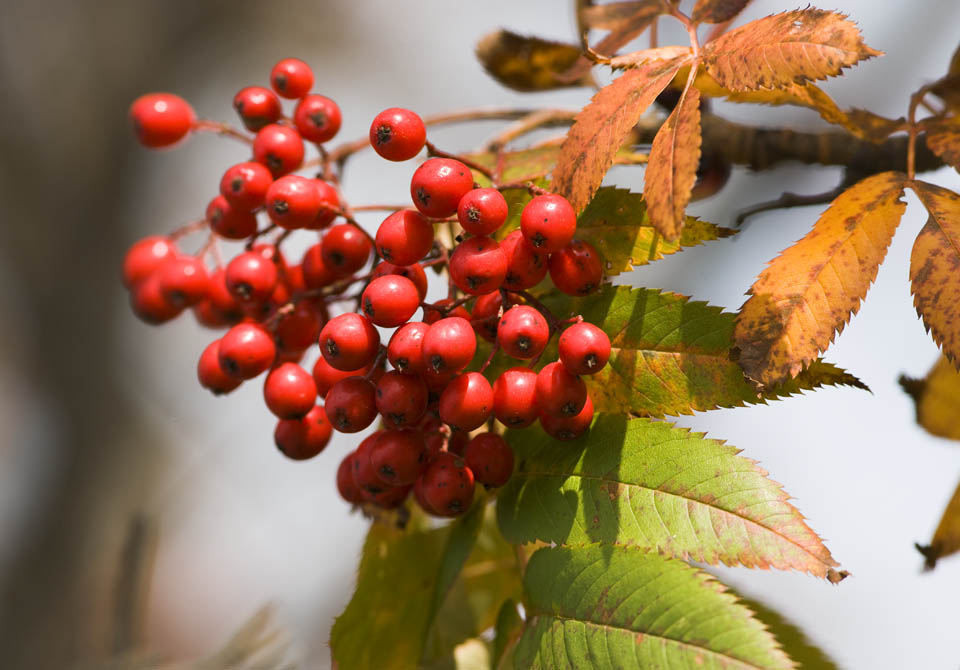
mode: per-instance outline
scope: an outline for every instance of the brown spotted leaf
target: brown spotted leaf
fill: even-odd
[[[916,545],[917,549],[925,556],[925,568],[929,570],[934,568],[939,559],[960,551],[960,485],[958,485],[941,518],[930,544],[926,546]]]
[[[752,0],[698,0],[693,10],[692,16],[693,20],[699,23],[709,23],[716,24],[723,23],[732,19],[738,15]]]
[[[578,213],[589,202],[610,167],[619,148],[634,126],[659,93],[664,89],[684,62],[685,58],[653,63],[630,70],[596,93],[589,104],[578,114],[563,143],[552,181],[554,191],[566,196]]]
[[[684,213],[691,196],[691,191],[696,180],[696,172],[700,157],[701,134],[700,129],[700,92],[692,86],[683,93],[680,100],[654,138],[645,175],[644,196],[647,202],[651,220],[655,228],[668,240],[676,240],[680,235],[684,221]]]
[[[851,66],[862,60],[882,54],[864,44],[857,26],[843,14],[816,9],[806,9],[787,12],[758,19],[725,34],[704,46],[703,55],[706,68],[721,86],[736,91],[776,88],[822,79],[840,74],[843,68]]]
[[[498,30],[483,37],[477,44],[476,55],[488,73],[503,85],[516,90],[526,92],[547,90],[570,86],[589,86],[594,83],[588,70],[575,78],[557,79],[557,74],[567,71],[581,56],[581,49],[578,45],[559,43],[535,37],[524,36],[505,30]]]
[[[917,423],[930,434],[954,440],[960,440],[960,372],[942,355],[924,379],[913,379],[902,376],[899,381],[904,390],[911,396],[915,404]]]
[[[952,118],[928,126],[926,134],[926,143],[930,150],[939,157],[947,164],[960,171],[960,120]]]
[[[742,307],[733,336],[740,351],[739,362],[747,376],[762,386],[780,383],[798,374],[806,364],[816,359],[857,310],[876,274],[905,208],[901,199],[905,177],[902,173],[887,172],[867,178],[848,189],[834,200],[809,233],[771,262],[747,293],[751,296]]]
[[[947,358],[956,366],[960,367],[960,194],[926,182],[917,182],[914,188],[930,215],[929,220],[916,238],[911,255],[910,275],[915,306],[926,327]]]

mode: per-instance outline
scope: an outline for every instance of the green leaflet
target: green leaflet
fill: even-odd
[[[561,668],[590,669],[660,668],[699,670],[784,669],[794,667],[774,639],[738,600],[711,576],[680,561],[629,549],[595,545],[579,548],[560,547],[539,549],[530,559],[524,581],[528,599],[528,624],[514,655],[515,667],[541,670]]]
[[[516,453],[517,470],[498,498],[498,520],[504,536],[513,543],[540,541],[565,545],[585,545],[597,542],[657,551],[663,554],[705,563],[798,570],[835,581],[842,578],[829,551],[788,500],[789,496],[753,461],[738,455],[737,448],[658,421],[600,414],[588,434],[570,443],[557,442],[537,427],[510,432],[508,438]]]

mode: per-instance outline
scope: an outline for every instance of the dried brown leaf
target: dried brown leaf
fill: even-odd
[[[709,23],[716,24],[723,23],[736,17],[752,0],[698,0],[693,10],[692,16],[693,20],[699,23]]]
[[[736,91],[785,87],[840,74],[843,68],[851,66],[862,60],[882,54],[864,44],[857,26],[843,14],[815,9],[806,9],[787,12],[758,19],[725,34],[704,46],[703,53],[706,69],[721,86]]]
[[[668,240],[676,240],[680,235],[683,226],[685,208],[689,202],[700,157],[701,136],[700,131],[700,92],[692,87],[685,92],[667,120],[655,136],[649,156],[645,177],[644,195],[653,227]]]
[[[747,376],[762,386],[770,386],[797,375],[805,364],[816,359],[857,310],[877,272],[905,208],[901,200],[905,178],[902,173],[886,172],[865,179],[848,189],[834,200],[809,233],[771,262],[747,293],[751,296],[740,310],[733,337],[739,350],[739,363]]]
[[[941,518],[930,544],[926,546],[916,545],[918,550],[925,556],[925,568],[929,570],[934,568],[939,559],[960,551],[960,485],[958,485]]]
[[[630,70],[596,93],[589,104],[578,114],[563,143],[556,167],[553,173],[553,189],[568,198],[578,213],[588,203],[612,164],[617,151],[631,130],[656,97],[669,83],[676,72],[685,62],[685,58],[652,63]]]
[[[960,171],[960,120],[954,119],[949,119],[938,123],[929,125],[926,134],[926,143],[930,150],[939,157],[947,164]]]
[[[572,86],[590,86],[594,81],[588,70],[575,78],[558,79],[557,75],[568,70],[582,56],[581,46],[550,41],[535,37],[524,36],[505,30],[498,30],[483,37],[477,44],[476,55],[487,72],[504,86],[523,92],[540,91]]]
[[[581,24],[587,28],[618,31],[630,26],[635,26],[639,21],[648,20],[663,12],[663,3],[659,0],[634,0],[623,2],[615,2],[599,5],[593,5],[582,9],[579,13]]]

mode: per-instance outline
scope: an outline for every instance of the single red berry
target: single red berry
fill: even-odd
[[[150,93],[137,98],[130,107],[129,115],[139,142],[146,147],[157,148],[169,146],[176,143],[188,134],[196,119],[193,109],[183,98],[169,93]]]
[[[464,305],[458,305],[450,311],[449,306],[455,302],[455,300],[448,298],[437,301],[430,307],[424,306],[423,315],[423,320],[428,324],[432,324],[444,318],[453,317],[457,317],[465,319],[469,321],[472,318],[470,313]]]
[[[208,273],[202,260],[196,257],[188,255],[178,255],[166,259],[156,271],[160,278],[160,287],[168,301],[182,307],[188,307],[196,304],[207,297],[210,283]]]
[[[413,486],[413,490],[414,496],[418,504],[424,511],[433,516],[440,516],[439,512],[437,512],[427,500],[424,493],[423,483],[424,481],[422,474],[415,482]],[[430,457],[431,462],[435,457],[435,455]]]
[[[441,453],[428,464],[422,475],[422,494],[430,509],[425,510],[440,516],[457,516],[467,511],[472,503],[475,485],[472,471],[461,463],[457,457],[448,453]]]
[[[418,290],[412,281],[398,275],[387,275],[372,280],[363,291],[361,298],[361,307],[363,312],[375,325],[387,328],[397,327],[408,321],[420,306],[420,298]]]
[[[468,320],[460,317],[448,317],[439,320],[430,326],[423,338],[422,347],[422,356],[426,367],[438,373],[445,372],[456,372],[462,370],[471,362],[476,351],[476,336]]]
[[[501,348],[509,356],[520,359],[533,359],[539,356],[546,347],[550,337],[550,331],[548,323],[541,313],[536,309],[527,305],[516,305],[508,310],[501,319],[498,331],[498,340]]]
[[[332,428],[323,406],[315,405],[301,419],[281,419],[277,424],[274,435],[276,446],[284,455],[293,460],[305,460],[313,457],[323,451],[330,441],[332,434]]]
[[[571,241],[576,229],[576,212],[565,197],[554,194],[536,195],[524,208],[521,215],[521,230],[523,235],[532,246],[541,251],[551,253],[560,250]]]
[[[130,290],[144,280],[156,270],[167,260],[179,254],[174,242],[170,238],[162,236],[151,236],[142,239],[133,244],[126,253],[123,266],[123,283]]]
[[[411,196],[416,207],[424,215],[435,218],[444,218],[455,214],[461,198],[469,191],[473,189],[473,176],[469,168],[460,161],[444,158],[430,158],[417,168],[411,180]]]
[[[463,457],[467,446],[471,439],[468,431],[453,427],[450,431],[450,435],[447,441],[447,450],[451,453],[461,458]]]
[[[454,370],[448,370],[437,371],[428,366],[421,375],[427,384],[430,394],[428,399],[431,404],[436,404],[442,392],[449,384],[452,380],[458,376],[459,372]]]
[[[242,89],[234,96],[233,105],[245,127],[249,130],[256,132],[265,126],[274,123],[279,120],[282,114],[281,102],[275,93],[269,89],[259,86],[249,86]]]
[[[219,309],[213,304],[208,297],[193,306],[192,310],[199,325],[208,328],[218,330],[231,325],[237,322]]]
[[[253,154],[256,162],[266,166],[275,178],[292,172],[300,167],[304,156],[304,147],[302,138],[296,130],[287,126],[276,124],[271,124],[262,128],[257,134],[253,143]]]
[[[341,205],[339,194],[335,187],[328,183],[320,179],[313,179],[313,183],[318,192],[318,196],[320,204],[320,209],[315,219],[305,227],[312,230],[319,230],[327,227],[338,215]]]
[[[236,209],[249,212],[260,207],[264,204],[266,193],[274,178],[269,170],[258,162],[245,162],[233,166],[227,169],[220,182],[220,191],[224,198]]]
[[[384,431],[371,451],[370,460],[377,474],[383,481],[392,486],[401,486],[413,484],[426,466],[426,446],[421,430],[407,429]]]
[[[389,262],[383,261],[374,268],[372,274],[372,279],[388,275],[397,275],[408,279],[414,283],[421,301],[425,299],[428,286],[428,281],[425,273],[422,267],[418,264],[399,266]]]
[[[547,364],[537,375],[536,388],[536,400],[540,414],[570,417],[577,415],[583,408],[587,397],[586,386],[582,379],[568,371],[560,361]]]
[[[300,419],[315,406],[317,395],[316,385],[311,375],[300,366],[294,363],[283,363],[275,368],[267,375],[264,386],[264,399],[269,410],[281,419]]]
[[[493,392],[490,384],[483,375],[477,372],[467,372],[453,379],[443,391],[440,397],[439,410],[441,419],[449,425],[454,426],[466,431],[474,430],[483,424],[489,417],[493,408]]]
[[[304,96],[298,103],[294,113],[294,123],[297,129],[304,139],[316,143],[327,142],[337,134],[341,126],[342,119],[340,107],[332,99],[316,94]]]
[[[470,190],[461,199],[458,205],[457,214],[461,227],[470,234],[477,235],[490,235],[500,228],[505,222],[508,215],[508,205],[503,195],[495,188],[479,188]]]
[[[594,409],[592,401],[588,395],[581,411],[573,416],[558,416],[551,414],[541,414],[539,418],[542,427],[550,436],[562,441],[567,441],[575,439],[586,432],[589,428],[593,419]]]
[[[252,212],[233,207],[223,195],[218,195],[209,202],[205,214],[205,218],[209,223],[212,231],[224,238],[237,240],[249,237],[257,231],[257,218]]]
[[[183,311],[183,307],[170,301],[161,289],[160,276],[158,272],[154,272],[138,283],[131,289],[130,298],[131,307],[137,317],[148,324],[157,325],[171,320],[177,316]]]
[[[320,349],[323,356],[330,365],[339,370],[354,370],[368,365],[376,356],[380,343],[379,333],[369,319],[356,313],[345,313],[335,317],[325,324],[319,336]]]
[[[499,244],[507,259],[507,272],[503,284],[504,288],[511,290],[522,290],[533,287],[545,277],[548,271],[547,262],[547,254],[536,249],[529,244],[520,230],[514,230]]]
[[[284,276],[281,279],[292,293],[299,293],[306,290],[306,284],[303,274],[302,265],[287,266]]]
[[[364,499],[367,500],[369,495],[375,495],[385,491],[390,487],[377,474],[370,457],[374,448],[382,435],[382,431],[377,431],[366,438],[357,446],[352,464],[352,476],[355,485],[364,492]]]
[[[502,284],[507,272],[507,258],[496,241],[488,237],[481,236],[470,238],[457,245],[450,258],[449,267],[450,275],[456,286],[466,293],[473,295],[479,295],[498,290]]]
[[[422,356],[422,349],[423,337],[431,326],[422,322],[408,322],[394,332],[387,347],[387,357],[393,367],[401,373],[421,374],[425,368]]]
[[[320,193],[313,179],[297,175],[286,175],[275,180],[267,191],[265,199],[267,213],[273,223],[285,229],[293,229],[302,228],[313,222],[321,210]]]
[[[307,349],[317,342],[321,328],[321,320],[315,307],[309,301],[301,300],[294,306],[292,311],[281,316],[277,322],[275,334],[278,348],[287,351],[302,351]]]
[[[322,288],[329,285],[337,279],[337,273],[327,265],[323,258],[321,244],[318,243],[308,248],[303,257],[301,264],[305,286],[309,289],[315,289]]]
[[[428,391],[426,383],[420,376],[396,371],[385,372],[376,386],[376,403],[377,409],[391,427],[403,427],[415,425],[425,413],[427,407]]]
[[[594,247],[588,243],[580,240],[574,240],[559,251],[551,254],[548,263],[551,279],[557,288],[569,295],[584,296],[593,292],[599,287],[603,272],[602,260]]]
[[[367,263],[371,250],[371,244],[366,234],[354,225],[347,223],[341,223],[331,227],[325,234],[321,243],[321,252],[325,265],[336,273],[338,277],[344,277],[357,271]]]
[[[240,323],[228,330],[221,340],[219,350],[219,360],[222,370],[229,376],[239,379],[251,379],[268,369],[276,357],[276,348],[272,336],[260,325],[252,323]]]
[[[573,374],[582,375],[592,375],[603,369],[607,363],[611,352],[611,344],[609,338],[603,330],[588,322],[579,322],[566,329],[561,335],[558,343],[559,357],[565,368]]]
[[[314,75],[309,65],[300,59],[292,58],[283,58],[273,68],[270,75],[270,83],[274,90],[281,96],[288,99],[298,99],[308,94],[314,82]]]
[[[242,380],[236,379],[227,375],[221,368],[219,362],[219,352],[220,340],[216,339],[205,348],[198,361],[197,374],[201,386],[209,390],[215,395],[226,394],[240,386]]]
[[[415,157],[425,145],[426,137],[426,131],[425,126],[420,116],[410,110],[402,108],[388,108],[377,115],[371,125],[369,135],[370,142],[376,152],[383,158],[393,161],[404,161]]]
[[[338,370],[329,365],[324,357],[321,356],[316,359],[313,370],[313,377],[317,387],[318,395],[325,396],[330,389],[338,382],[349,377],[362,376],[366,375],[370,369],[370,365],[354,370],[344,371]]]
[[[228,264],[225,271],[225,280],[226,286],[231,295],[246,303],[257,303],[267,300],[274,291],[278,283],[279,272],[276,263],[266,258],[258,251],[251,250],[238,254]]]
[[[378,254],[385,260],[398,265],[410,265],[419,261],[432,249],[434,241],[434,229],[432,224],[420,214],[412,210],[400,210],[389,215],[380,225],[376,234],[376,246]]]
[[[375,399],[375,387],[373,381],[360,377],[349,377],[334,384],[326,394],[324,403],[328,416],[334,427],[338,432],[351,433],[358,432],[365,429],[373,422],[377,415]]]
[[[238,322],[242,319],[244,314],[242,302],[230,293],[226,285],[225,274],[225,269],[219,268],[210,273],[210,278],[209,289],[207,298],[214,307],[232,322]]]
[[[488,432],[478,434],[468,443],[464,452],[464,463],[473,473],[476,481],[488,487],[499,487],[507,483],[513,473],[514,459],[513,450],[502,437],[493,433]]]
[[[500,312],[503,305],[503,298],[500,291],[495,291],[478,297],[474,304],[471,314],[470,320],[475,332],[491,343],[496,341],[498,328],[501,316]]]
[[[336,476],[336,482],[338,491],[342,498],[347,502],[356,505],[364,502],[364,496],[363,491],[355,482],[353,476],[354,460],[356,456],[356,451],[349,453],[341,462],[338,468]]]
[[[521,428],[531,425],[538,417],[536,394],[537,373],[529,368],[523,367],[513,367],[502,373],[495,381],[493,385],[493,413],[496,419],[509,428]]]

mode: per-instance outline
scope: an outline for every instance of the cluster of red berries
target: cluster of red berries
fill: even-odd
[[[549,275],[557,289],[572,295],[589,295],[602,279],[602,262],[593,246],[574,239],[577,216],[565,197],[540,191],[523,208],[519,227],[499,242],[492,237],[508,220],[508,204],[498,188],[477,188],[469,165],[445,154],[426,160],[412,175],[410,190],[415,208],[390,213],[372,238],[353,221],[350,208],[341,198],[335,174],[325,169],[317,178],[291,174],[304,168],[304,140],[318,144],[322,162],[328,155],[321,145],[338,133],[342,115],[333,100],[310,92],[314,75],[304,62],[286,58],[272,69],[271,89],[253,86],[239,91],[233,103],[245,127],[253,132],[253,160],[227,168],[203,219],[186,228],[209,230],[208,242],[195,256],[180,251],[174,236],[141,239],[127,253],[123,272],[134,312],[147,323],[162,324],[190,307],[202,326],[229,329],[203,351],[198,366],[199,383],[216,394],[225,394],[265,372],[264,400],[277,419],[276,446],[291,459],[309,459],[325,449],[333,432],[361,432],[379,418],[382,426],[343,459],[336,475],[339,492],[350,503],[398,507],[411,493],[428,513],[453,517],[469,508],[476,483],[498,488],[509,479],[514,468],[512,448],[494,431],[470,434],[495,419],[509,428],[522,428],[538,421],[549,434],[563,441],[575,438],[588,429],[594,411],[582,376],[600,372],[610,356],[610,341],[602,330],[578,318],[561,322],[528,291]],[[129,113],[141,143],[152,148],[172,145],[195,129],[243,134],[220,124],[198,120],[185,100],[170,94],[149,94],[134,102]],[[412,159],[428,145],[423,120],[410,110],[393,108],[378,114],[370,129],[369,142],[381,157],[395,161]],[[510,367],[491,384],[481,371],[468,371],[477,350],[477,334],[510,357],[531,362],[530,367]],[[287,263],[279,245],[296,229],[319,231],[320,238],[295,265]],[[426,266],[445,266],[449,275],[449,297],[432,304],[424,302],[427,288]],[[436,222],[457,222],[464,231],[451,251],[434,236]],[[223,267],[216,246],[219,239],[247,240],[245,247]],[[559,359],[535,372],[534,366],[557,332]],[[330,316],[331,304],[354,298],[359,311]],[[299,364],[306,352],[320,343],[312,374]],[[298,100],[292,118],[284,116],[280,97]],[[364,286],[358,297],[343,295],[358,283]],[[271,222],[262,229],[256,220],[262,212]],[[380,329],[395,329],[383,346]],[[212,253],[216,268],[207,268],[207,253]],[[422,321],[410,321],[422,307]]]

